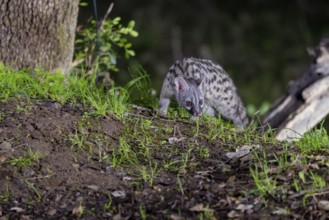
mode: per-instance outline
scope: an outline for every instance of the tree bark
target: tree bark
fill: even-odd
[[[78,14],[79,0],[0,0],[0,61],[11,66],[15,69],[28,68],[41,68],[53,72],[58,68],[64,73],[70,70],[73,57],[74,47],[75,32]]]

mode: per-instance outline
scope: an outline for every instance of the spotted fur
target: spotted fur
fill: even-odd
[[[175,96],[178,103],[184,108],[189,111],[192,116],[199,116],[204,113],[213,116],[218,117],[220,115],[224,118],[234,123],[237,127],[242,128],[248,123],[248,120],[245,108],[241,100],[236,91],[236,88],[232,80],[223,69],[221,66],[210,60],[194,58],[184,58],[184,59],[176,61],[170,68],[167,74],[162,87],[159,104],[159,112],[164,115],[166,114],[172,97]]]

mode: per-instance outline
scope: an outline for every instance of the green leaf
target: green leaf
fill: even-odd
[[[137,31],[133,30],[130,31],[130,36],[134,37],[138,37],[139,33]]]
[[[82,7],[88,6],[88,3],[86,2],[80,2],[79,6],[80,5]]]
[[[112,23],[115,25],[119,24],[119,23],[121,19],[121,17],[117,17],[113,19]]]

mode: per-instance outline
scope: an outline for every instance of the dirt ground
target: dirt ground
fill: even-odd
[[[201,135],[184,140],[175,145],[178,152],[188,152],[188,141],[197,142],[209,149],[209,157],[204,159],[192,150],[187,168],[184,172],[163,169],[155,176],[152,186],[137,176],[132,175],[129,171],[133,168],[128,163],[114,169],[109,163],[102,160],[100,154],[105,151],[110,154],[112,149],[119,145],[119,136],[128,131],[129,122],[122,122],[112,117],[88,116],[80,105],[63,105],[49,101],[24,100],[18,101],[13,99],[5,103],[0,103],[0,219],[104,219],[218,219],[237,218],[252,219],[313,218],[320,217],[321,213],[311,211],[302,207],[300,203],[296,203],[301,197],[280,200],[269,198],[266,204],[257,196],[250,192],[255,186],[250,175],[251,158],[247,156],[239,159],[228,159],[225,155],[232,146],[223,146],[220,142],[210,143]],[[15,166],[12,159],[27,154],[28,150],[41,153],[42,157],[30,166]],[[156,117],[151,119],[152,123],[162,126],[180,126],[182,135],[188,137],[192,125],[177,121],[163,120]],[[155,146],[152,152],[153,158],[158,162],[159,166],[166,160],[175,158],[178,154],[166,155],[166,149]],[[78,149],[72,142],[72,135],[81,133],[81,125],[87,142],[92,149]],[[288,216],[274,212],[281,208],[289,207],[291,211]],[[170,136],[163,138],[163,132],[159,131],[159,137],[166,141]],[[141,111],[134,114],[147,114]],[[293,202],[295,207],[290,208]]]

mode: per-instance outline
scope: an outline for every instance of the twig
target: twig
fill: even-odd
[[[49,178],[55,175],[56,174],[48,174],[50,175],[40,176],[35,177],[24,179],[27,180],[33,180],[38,179]]]
[[[324,188],[326,189],[315,190],[317,191],[311,190],[305,190],[301,191],[298,193],[292,195],[287,198],[292,199],[302,196],[307,195],[307,197],[314,196],[318,196],[322,195],[329,194],[329,192],[328,188]]]
[[[76,60],[72,62],[72,68],[74,68],[78,66],[79,65],[84,62],[84,59],[78,59],[80,60]]]
[[[105,27],[104,26],[105,21],[111,12],[113,7],[114,3],[111,3],[106,13],[101,21],[100,20],[99,29],[98,28],[99,32],[101,30]]]
[[[143,111],[156,111],[152,108],[148,108],[136,105],[135,106],[133,103],[132,108]]]
[[[147,119],[152,119],[155,117],[140,115],[141,114],[127,113],[126,114],[132,117],[142,118]]]
[[[112,10],[114,4],[112,3],[111,3],[106,13],[102,19],[100,21],[98,26],[98,22],[96,19],[96,26],[98,27],[97,30],[97,34],[101,32],[101,31],[104,27],[105,21],[109,15]],[[93,62],[94,63],[97,56],[95,53],[93,53],[89,56],[87,56],[85,60],[89,60],[91,61],[84,62],[88,63],[88,66],[92,66]],[[96,41],[91,45],[91,49],[88,51],[94,51],[96,47],[96,54],[97,52],[98,48],[97,44],[98,40],[97,38]],[[92,68],[90,68],[90,70],[85,74],[88,75],[92,75]]]

